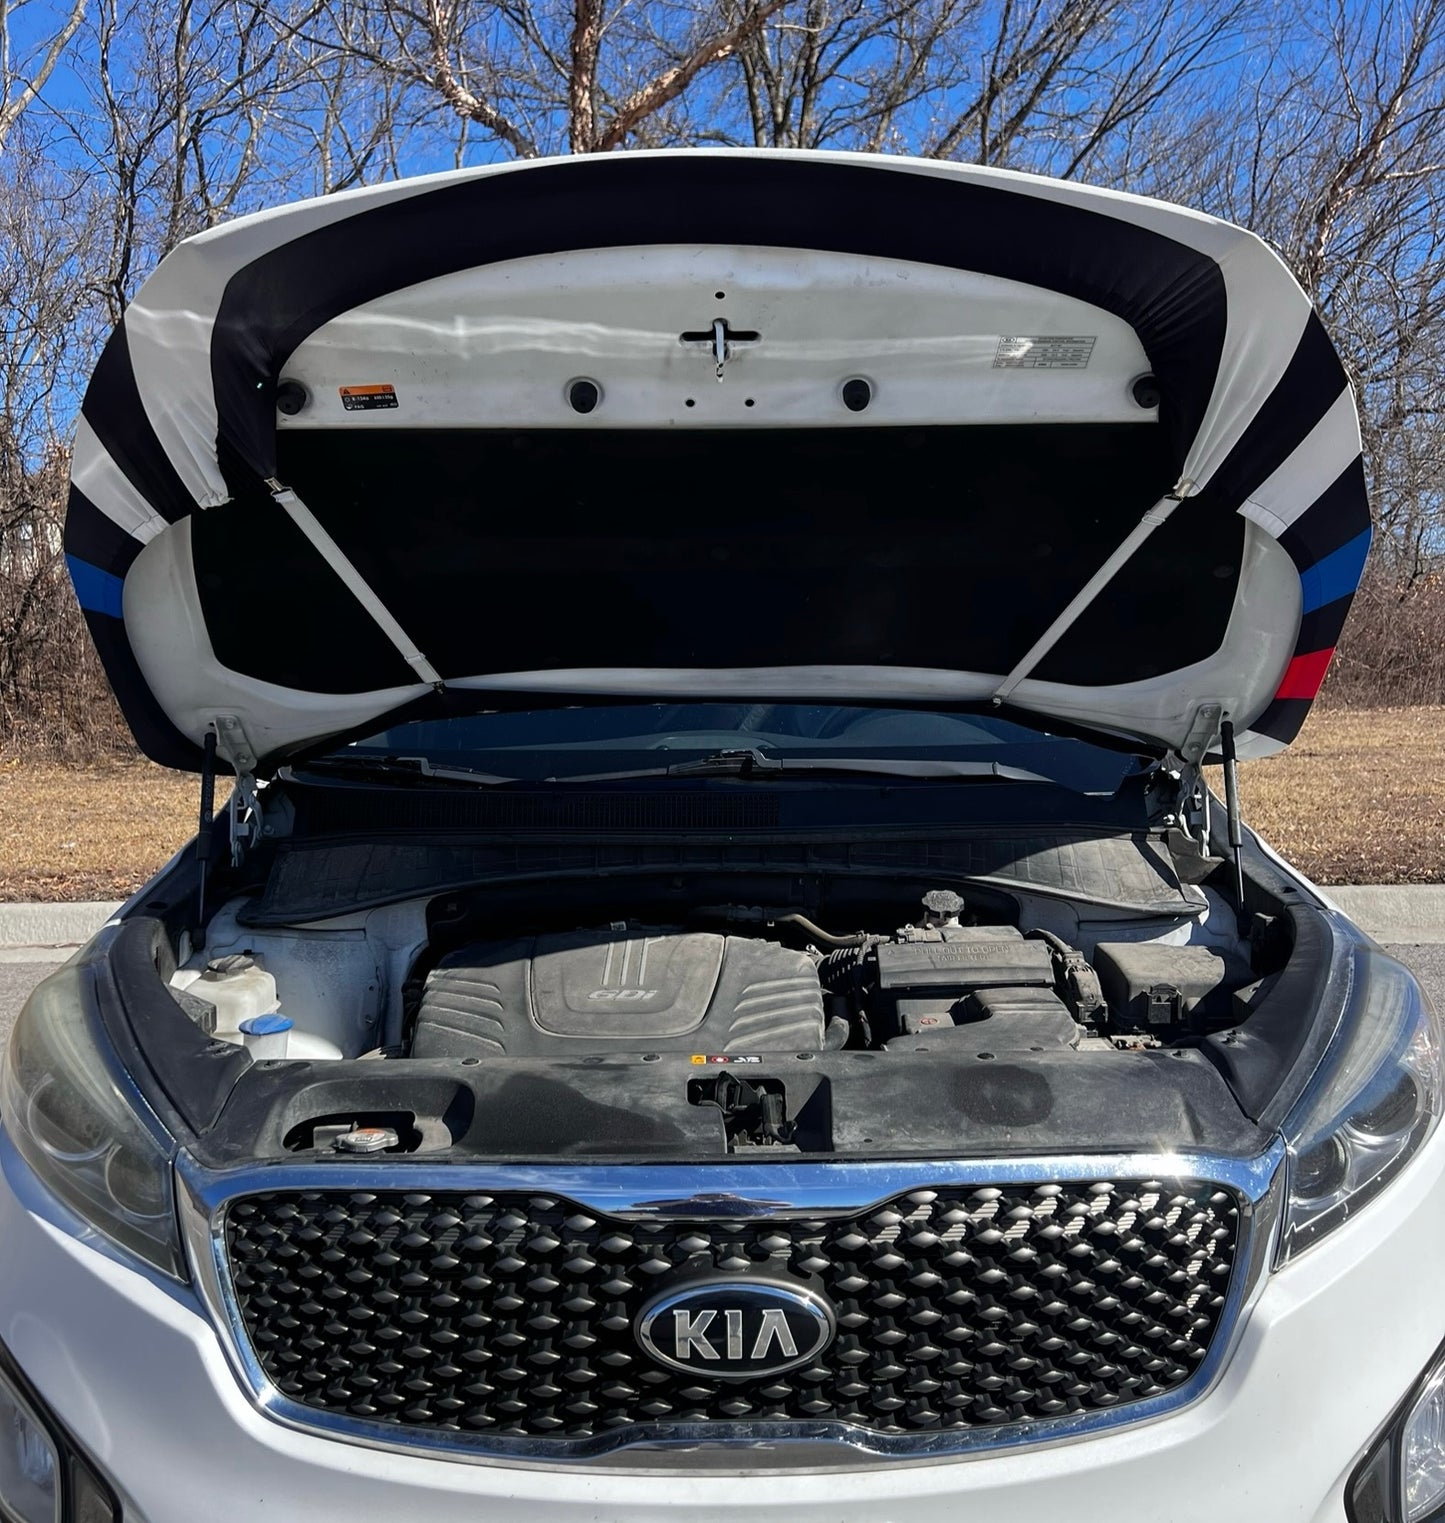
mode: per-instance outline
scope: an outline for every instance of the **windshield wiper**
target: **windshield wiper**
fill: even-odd
[[[995,762],[934,759],[847,757],[775,757],[752,748],[723,750],[698,758],[661,767],[547,779],[556,782],[599,782],[650,777],[729,776],[764,779],[803,774],[877,775],[902,777],[992,780],[1052,784],[1054,780],[1033,772]]]
[[[678,776],[717,774],[747,777],[795,773],[825,773],[866,774],[926,778],[961,778],[1032,782],[1051,782],[1046,776],[996,762],[937,759],[848,757],[769,757],[755,750],[736,751],[726,750],[693,761],[678,763],[666,769],[667,774]]]
[[[326,755],[282,770],[282,776],[293,776],[298,772],[321,772],[365,778],[401,779],[414,784],[460,784],[478,787],[600,783],[660,777],[736,777],[748,780],[771,780],[786,776],[861,775],[912,778],[1017,782],[1055,784],[1055,780],[1027,770],[996,762],[937,759],[848,757],[774,757],[754,748],[729,749],[664,766],[586,774],[553,775],[542,779],[527,779],[453,766],[436,766],[423,756]]]
[[[323,771],[367,777],[399,778],[414,781],[468,784],[474,786],[499,786],[517,783],[520,779],[462,767],[437,767],[425,757],[392,755],[381,756],[332,754],[311,759],[296,767],[282,768],[282,775],[293,775],[297,772]]]
[[[757,748],[738,748],[723,750],[688,761],[673,764],[658,770],[659,774],[679,776],[718,774],[741,776],[766,775],[780,773],[785,769],[781,758],[769,756]]]

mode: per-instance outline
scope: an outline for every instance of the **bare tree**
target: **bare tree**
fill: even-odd
[[[569,0],[568,4],[522,0],[503,6],[472,0],[328,0],[297,27],[306,40],[334,47],[401,85],[417,89],[469,127],[469,141],[495,144],[510,155],[526,158],[553,152],[606,152],[646,137],[679,101],[795,0],[746,0],[742,7],[666,3],[638,6],[604,0]]]
[[[40,94],[80,26],[84,16],[86,0],[73,0],[68,12],[42,25],[40,33],[21,45],[16,41],[22,26],[39,7],[34,0],[0,0],[0,152],[4,147],[11,130]]]
[[[95,331],[91,267],[84,252],[95,239],[94,205],[80,180],[49,165],[44,148],[17,134],[0,167],[0,343],[0,742],[116,743],[124,731],[106,690],[70,588],[60,549],[69,453],[64,441]]]
[[[1378,542],[1338,689],[1413,700],[1445,691],[1445,488],[1445,0],[1232,0],[1210,7],[1174,0],[436,0],[0,0],[0,623],[0,739],[107,735],[114,720],[64,577],[60,532],[68,437],[84,380],[103,338],[156,260],[186,235],[260,206],[427,169],[548,153],[704,143],[920,153],[1092,180],[1195,205],[1256,229],[1280,250],[1316,301],[1357,385]]]
[[[737,54],[748,107],[743,140],[762,147],[879,149],[918,146],[910,129],[915,118],[954,89],[965,71],[959,68],[949,41],[973,30],[985,6],[981,0],[804,0],[801,4],[746,38]],[[714,104],[713,118],[723,124],[728,116]]]

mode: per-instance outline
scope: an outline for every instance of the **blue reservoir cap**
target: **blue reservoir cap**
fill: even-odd
[[[294,1029],[291,1019],[278,1012],[245,1019],[240,1024],[239,1029],[243,1034],[254,1035],[269,1035],[283,1033]]]

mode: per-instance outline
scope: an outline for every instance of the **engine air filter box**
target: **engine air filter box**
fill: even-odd
[[[886,997],[958,998],[976,989],[996,987],[1051,987],[1055,981],[1050,950],[1042,941],[1024,939],[1013,927],[962,927],[946,929],[939,940],[913,940],[880,944],[877,948],[879,989]]]

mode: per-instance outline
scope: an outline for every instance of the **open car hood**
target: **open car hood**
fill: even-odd
[[[99,359],[77,430],[65,543],[75,587],[115,692],[143,750],[161,763],[196,768],[208,728],[236,768],[259,768],[392,712],[588,696],[1003,704],[1169,748],[1212,743],[1217,716],[1234,722],[1241,756],[1277,751],[1296,734],[1322,679],[1364,564],[1369,525],[1354,400],[1330,340],[1284,264],[1254,235],[1185,209],[1077,185],[971,167],[853,155],[673,151],[599,156],[448,173],[296,204],[225,225],[181,244],[147,281]]]

